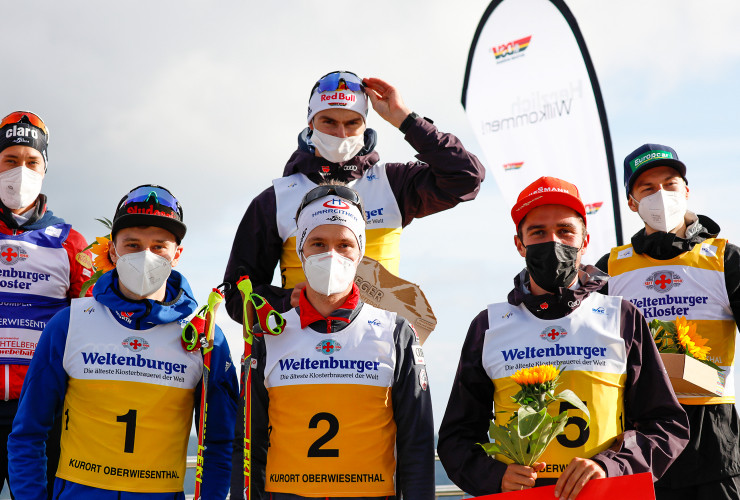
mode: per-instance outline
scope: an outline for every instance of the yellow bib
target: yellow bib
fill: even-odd
[[[189,353],[182,348],[180,341],[182,324],[174,323],[139,331],[125,328],[113,318],[109,309],[91,298],[72,300],[69,330],[63,364],[69,377],[62,418],[61,455],[57,476],[77,483],[104,489],[137,492],[178,492],[183,490],[187,445],[192,421],[195,388],[202,376],[202,358],[199,352]]]

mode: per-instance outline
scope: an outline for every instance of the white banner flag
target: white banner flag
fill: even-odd
[[[462,98],[462,102],[491,171],[509,206],[513,206],[520,191],[541,176],[557,177],[577,185],[587,210],[587,222],[591,240],[584,262],[593,263],[614,246],[623,243],[613,153],[604,106],[593,66],[575,19],[562,0],[494,0],[483,15],[470,49]]]

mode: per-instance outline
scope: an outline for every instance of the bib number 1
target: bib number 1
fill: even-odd
[[[124,447],[124,453],[134,453],[135,434],[136,424],[137,410],[131,409],[126,414],[117,416],[117,421],[126,424]]]

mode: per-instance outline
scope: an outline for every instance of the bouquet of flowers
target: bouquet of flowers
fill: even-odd
[[[84,283],[81,289],[80,297],[84,297],[88,289],[93,286],[100,276],[109,271],[115,268],[115,264],[110,260],[109,252],[111,241],[111,236],[110,231],[112,227],[112,221],[106,218],[101,219],[95,219],[108,228],[109,234],[102,237],[96,237],[96,241],[87,246],[84,250],[89,250],[96,255],[93,262],[93,268],[94,272],[90,278]]]
[[[654,319],[649,323],[649,327],[659,352],[662,353],[669,353],[684,354],[697,360],[719,371],[723,371],[721,368],[707,358],[707,354],[711,349],[711,347],[706,346],[707,340],[696,333],[697,325],[691,321],[687,321],[685,317],[677,317],[675,321],[665,321]]]
[[[556,395],[554,393],[560,375],[564,368],[551,365],[541,365],[516,371],[511,377],[521,388],[511,399],[520,406],[517,412],[513,414],[506,425],[496,425],[492,419],[489,429],[489,435],[495,441],[490,443],[478,443],[488,455],[500,454],[521,465],[531,466],[535,464],[553,439],[563,432],[568,420],[567,410],[554,417],[548,414],[547,407],[553,402],[562,400],[583,411],[590,420],[590,415],[585,405],[571,390],[565,390]]]

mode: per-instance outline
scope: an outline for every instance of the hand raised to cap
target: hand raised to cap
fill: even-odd
[[[365,92],[368,96],[371,102],[373,109],[385,120],[398,128],[401,124],[411,112],[411,111],[404,103],[398,91],[392,86],[386,82],[377,78],[364,78]]]

